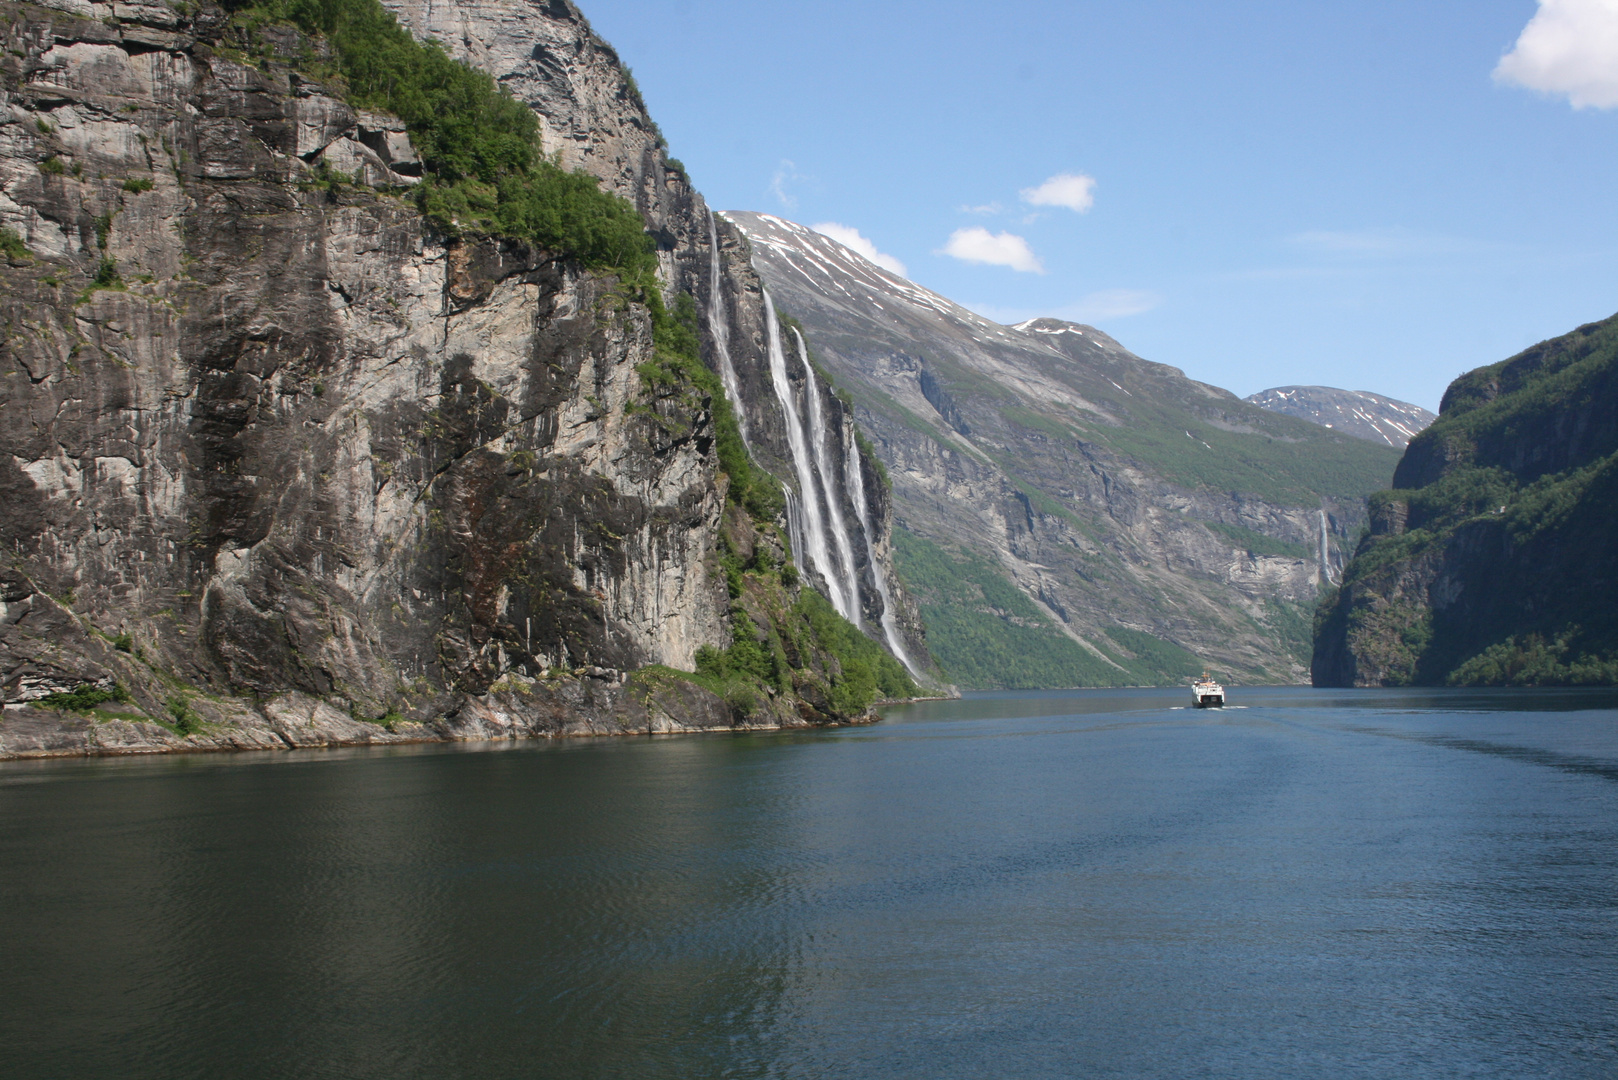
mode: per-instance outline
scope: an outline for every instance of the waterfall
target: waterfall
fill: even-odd
[[[1327,584],[1333,586],[1337,584],[1333,577],[1330,561],[1329,534],[1329,524],[1326,511],[1323,506],[1319,511],[1320,532],[1318,548],[1318,557],[1321,573]]]
[[[833,481],[834,475],[827,450],[827,433],[824,420],[819,386],[801,333],[793,329],[798,356],[805,372],[809,422],[808,432],[819,476],[823,486],[832,538],[845,575],[845,583],[853,614],[846,616],[857,626],[861,625],[861,609],[859,584],[849,533]]]
[[[789,377],[774,304],[767,289],[763,293],[772,384],[782,409],[788,445],[799,484],[797,493],[785,484],[789,538],[799,564],[820,573],[834,609],[858,627],[862,613],[860,580],[855,561],[853,534],[840,506],[831,452],[831,439],[821,402],[821,390],[802,335],[794,328],[795,347],[804,371],[806,410],[799,410]],[[839,427],[839,447],[843,452],[844,471],[841,478],[854,508],[881,606],[879,624],[889,650],[913,676],[921,677],[895,625],[893,597],[883,567],[876,554],[870,506],[866,497],[861,453],[849,429]],[[710,321],[716,309],[722,313],[715,268],[715,301],[710,306]],[[721,356],[725,369],[729,369],[728,353],[722,345]],[[725,340],[715,331],[716,343]]]
[[[830,555],[824,514],[800,414],[797,408],[788,375],[774,305],[768,290],[763,291],[767,329],[769,360],[773,386],[782,408],[787,438],[799,484],[796,514],[788,514],[799,519],[793,526],[795,552],[800,562],[818,572],[824,579],[832,605],[842,615],[852,621],[857,619],[858,596],[848,597]],[[794,507],[789,490],[789,512]]]
[[[729,352],[729,321],[724,299],[719,243],[715,217],[710,208],[707,214],[710,234],[710,296],[707,308],[707,320],[718,356],[721,380],[727,396],[733,406],[744,444],[750,444],[747,421],[739,389],[739,382]]]
[[[870,564],[875,585],[881,599],[882,609],[879,622],[889,650],[915,678],[921,678],[921,674],[909,656],[895,627],[893,615],[894,605],[883,567],[877,556],[874,545],[874,531],[864,485],[860,448],[856,444],[847,446],[845,454],[846,486],[858,515],[870,558]]]

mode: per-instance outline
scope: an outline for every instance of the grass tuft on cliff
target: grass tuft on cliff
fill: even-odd
[[[25,261],[32,259],[32,254],[21,236],[16,232],[9,228],[0,227],[0,253],[10,260]]]
[[[595,269],[617,269],[634,278],[649,277],[656,267],[653,245],[634,206],[600,189],[594,177],[564,171],[542,155],[537,121],[531,109],[497,85],[491,76],[451,57],[438,44],[417,42],[377,0],[226,0],[236,24],[250,36],[265,25],[283,23],[330,44],[336,65],[331,71],[311,53],[302,58],[304,68],[317,76],[339,76],[342,86],[329,86],[356,106],[390,113],[401,118],[423,163],[424,177],[414,193],[422,210],[437,229],[452,237],[468,233],[507,236],[526,240]]]

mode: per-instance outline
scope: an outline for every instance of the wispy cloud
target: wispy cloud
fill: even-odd
[[[1209,280],[1238,282],[1247,281],[1285,281],[1311,279],[1338,278],[1348,276],[1362,276],[1373,271],[1369,267],[1362,264],[1351,268],[1342,266],[1290,266],[1262,267],[1221,272],[1210,275]]]
[[[1047,317],[1082,323],[1098,323],[1145,313],[1162,305],[1164,297],[1152,291],[1120,288],[1091,292],[1074,303],[1042,309],[984,304],[966,304],[969,309],[996,322],[1013,325],[1038,317]]]
[[[1023,189],[1019,193],[1022,200],[1030,205],[1065,207],[1079,213],[1087,212],[1094,204],[1094,190],[1096,182],[1092,177],[1082,174],[1063,173],[1050,177],[1041,184],[1034,187]]]
[[[1007,325],[1014,325],[1040,316],[1043,312],[1033,308],[1013,307],[986,303],[962,302],[963,307],[991,321]]]
[[[1493,71],[1494,80],[1551,94],[1567,96],[1573,108],[1618,108],[1618,0],[1540,0],[1539,9],[1523,30],[1511,51],[1504,55]]]
[[[991,215],[1001,213],[1005,207],[998,201],[992,201],[988,203],[975,206],[958,206],[958,212],[979,215]]]
[[[1063,310],[1059,317],[1081,322],[1095,322],[1121,318],[1148,312],[1162,304],[1164,297],[1151,291],[1119,288],[1102,290],[1088,294],[1077,303]]]
[[[1526,253],[1513,245],[1464,237],[1418,232],[1398,226],[1343,230],[1310,230],[1283,237],[1281,243],[1299,260],[1290,264],[1233,269],[1210,276],[1213,281],[1280,281],[1353,277],[1386,273],[1393,269],[1430,271],[1453,265],[1458,258],[1470,261],[1507,256],[1518,259]]]
[[[827,222],[809,226],[813,230],[834,240],[865,258],[869,261],[902,277],[908,277],[908,272],[904,264],[897,258],[879,251],[871,240],[862,235],[856,228],[832,222]]]
[[[795,210],[799,204],[797,198],[787,189],[787,185],[806,179],[797,170],[794,162],[783,158],[774,173],[768,189],[786,210]]]
[[[939,252],[964,261],[992,265],[1006,266],[1021,272],[1044,273],[1044,268],[1040,260],[1032,251],[1023,237],[1006,232],[993,234],[983,227],[970,227],[957,230],[950,236],[944,248]]]
[[[1392,258],[1469,253],[1493,249],[1492,245],[1466,238],[1420,233],[1401,228],[1371,228],[1354,230],[1310,230],[1287,237],[1287,243],[1299,249],[1325,254],[1374,258]]]

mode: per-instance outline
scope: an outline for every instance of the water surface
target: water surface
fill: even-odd
[[[1618,697],[1610,692],[1231,690],[1243,710],[1186,711],[1180,690],[996,694],[892,709],[882,725],[832,731],[0,764],[0,1054],[7,1077],[1615,1077],[1618,1069]]]

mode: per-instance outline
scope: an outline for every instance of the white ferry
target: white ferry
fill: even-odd
[[[1223,687],[1212,679],[1211,675],[1205,671],[1199,679],[1193,682],[1192,687],[1193,703],[1196,708],[1218,708],[1225,705],[1225,693]]]

